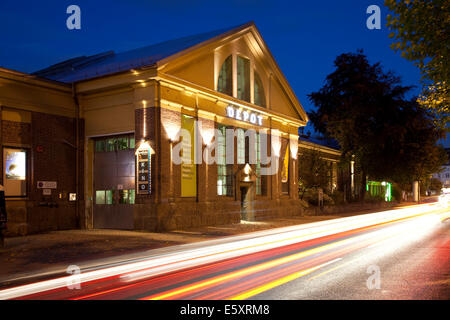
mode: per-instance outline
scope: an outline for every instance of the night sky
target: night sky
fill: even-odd
[[[24,72],[32,72],[58,62],[81,55],[88,55],[110,50],[120,52],[176,38],[242,24],[250,21],[254,21],[297,96],[307,111],[312,107],[306,95],[317,90],[323,85],[326,75],[332,72],[334,59],[339,54],[363,49],[371,63],[380,61],[386,70],[391,70],[400,75],[405,85],[419,85],[420,73],[414,65],[390,49],[389,31],[385,26],[388,10],[383,5],[383,0],[363,0],[281,1],[233,0],[223,1],[139,0],[117,1],[90,0],[20,1],[2,0],[0,4],[0,66]],[[381,7],[382,30],[369,30],[366,26],[366,8],[373,3]],[[66,26],[66,9],[71,3],[81,7],[81,30],[68,30]]]

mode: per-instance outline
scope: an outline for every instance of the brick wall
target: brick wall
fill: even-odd
[[[235,181],[232,197],[217,195],[217,167],[215,163],[207,166],[203,161],[197,167],[197,197],[181,197],[181,165],[171,164],[170,141],[166,131],[181,127],[181,113],[158,107],[149,108],[136,110],[136,142],[142,138],[143,124],[148,128],[147,138],[156,152],[152,160],[152,195],[137,196],[135,208],[135,228],[156,231],[172,230],[205,225],[215,225],[231,223],[236,223],[240,221],[240,191]],[[279,171],[276,176],[270,176],[266,178],[266,195],[256,196],[253,206],[255,212],[254,216],[256,220],[302,214],[304,208],[301,201],[295,196],[294,184],[295,174],[290,175],[290,194],[281,196],[281,175]],[[200,118],[203,128],[213,128],[218,126],[214,121]],[[244,167],[235,163],[233,167],[233,174],[237,174]],[[286,150],[288,139],[283,139],[282,150]],[[235,139],[235,158],[237,154],[237,144]],[[174,146],[180,141],[178,140],[172,144]],[[204,144],[201,151],[205,150]],[[292,159],[290,165],[294,164]]]
[[[77,228],[79,223],[75,202],[68,202],[68,194],[76,192],[76,119],[36,112],[31,112],[31,123],[25,123],[2,120],[2,146],[14,145],[28,148],[29,152],[28,188],[27,197],[19,200],[7,200],[8,224],[7,235],[27,234],[51,230],[57,230]],[[83,142],[84,122],[80,119],[79,186],[78,198],[79,203],[83,203],[83,162],[84,157]],[[37,181],[57,181],[57,189],[53,189],[51,196],[44,196],[41,189],[37,189]],[[82,211],[81,204],[78,212]]]

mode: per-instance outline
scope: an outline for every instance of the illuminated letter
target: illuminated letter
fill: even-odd
[[[234,108],[231,106],[227,106],[227,116],[233,118],[234,116]]]
[[[249,113],[247,111],[243,111],[243,121],[248,121],[249,117]]]
[[[237,109],[236,112],[236,119],[238,120],[242,120],[241,115],[242,110],[241,109]]]
[[[261,127],[262,123],[262,116],[260,115],[257,116],[258,121],[258,125],[260,125]]]

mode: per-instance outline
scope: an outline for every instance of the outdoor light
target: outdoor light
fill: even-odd
[[[272,136],[271,141],[272,145],[272,149],[276,157],[280,157],[281,144],[280,133],[278,130],[272,130]]]
[[[180,129],[180,126],[176,124],[169,122],[165,121],[167,122],[163,122],[163,126],[170,141],[173,142],[177,141],[177,137]]]
[[[251,172],[251,168],[249,164],[247,163],[244,168],[244,173],[248,176],[250,173]]]
[[[150,150],[150,153],[153,154],[155,153],[151,146],[150,146],[149,142],[143,139],[142,139],[139,144],[139,146],[136,150],[135,154],[137,155],[139,152],[140,151],[146,150]]]
[[[201,134],[203,141],[206,146],[210,146],[213,138],[214,136],[214,131],[210,129],[211,130],[206,129],[202,129]]]
[[[291,134],[290,141],[290,146],[291,156],[293,159],[297,159],[298,147],[298,136],[292,135]]]

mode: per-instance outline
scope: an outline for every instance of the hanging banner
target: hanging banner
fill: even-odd
[[[283,161],[281,176],[281,181],[282,183],[286,183],[288,182],[289,168],[289,143],[286,147],[286,150],[285,155]]]
[[[194,160],[195,148],[195,136],[196,132],[195,127],[195,118],[184,115],[182,115],[181,124],[182,129],[186,130],[189,134],[189,138],[183,137],[182,140],[182,152],[181,175],[181,197],[197,197],[197,182],[196,165]]]

